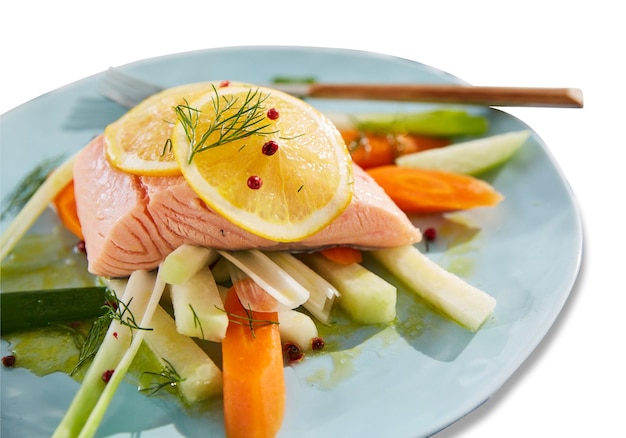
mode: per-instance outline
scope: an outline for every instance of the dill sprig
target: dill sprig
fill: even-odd
[[[154,395],[162,389],[168,387],[173,387],[184,380],[169,361],[165,358],[161,358],[165,364],[164,369],[160,372],[144,371],[142,374],[153,376],[160,381],[154,381],[148,387],[139,389],[141,391],[148,392],[149,397],[150,396]]]
[[[125,303],[114,296],[115,301],[113,306],[111,306],[111,318],[119,321],[120,324],[136,330],[154,330],[151,328],[144,328],[139,326],[132,311],[129,308],[133,299],[132,297],[127,304]]]
[[[198,132],[201,110],[191,107],[187,101],[183,104],[174,107],[178,120],[182,123],[186,137],[190,144],[189,164],[197,153],[232,142],[243,139],[252,135],[271,135],[278,131],[266,129],[271,126],[271,122],[263,123],[266,119],[263,104],[270,94],[264,94],[258,89],[250,89],[241,103],[239,97],[229,96],[220,96],[215,86],[212,86],[215,96],[212,100],[214,116],[213,120],[208,121],[208,128],[202,133]],[[217,134],[217,139],[213,139],[213,134]]]
[[[250,328],[253,338],[255,338],[255,328],[261,327],[274,324],[279,324],[279,322],[266,319],[260,319],[254,318],[253,310],[248,308],[243,307],[246,316],[244,316],[229,312],[226,312],[225,309],[221,309],[216,306],[217,309],[226,313],[229,317],[230,322],[244,326],[248,326]]]
[[[28,201],[44,182],[48,176],[62,161],[64,156],[61,155],[45,159],[26,175],[13,190],[6,197],[2,202],[3,208],[0,214],[0,220],[21,210]]]
[[[190,309],[193,315],[194,328],[199,328],[201,335],[201,339],[205,339],[203,328],[200,320],[192,304],[189,304]]]
[[[92,324],[89,331],[85,337],[79,350],[79,357],[77,363],[72,371],[69,375],[74,375],[79,369],[94,358],[103,341],[112,320],[113,308],[119,300],[113,291],[108,288],[105,292],[105,303],[102,307],[105,311],[102,315],[97,318]]]
[[[105,304],[101,307],[107,311],[93,322],[79,350],[79,357],[77,363],[72,371],[69,375],[74,375],[81,367],[94,358],[103,341],[112,321],[117,320],[122,325],[129,327],[132,335],[132,330],[152,330],[152,328],[143,328],[138,325],[133,314],[129,308],[132,298],[127,304],[119,299],[113,290],[107,289],[106,293]]]
[[[103,341],[111,321],[109,313],[106,313],[95,320],[92,324],[88,333],[85,337],[81,346],[80,345],[78,361],[69,375],[73,375],[88,362],[94,358],[99,348]]]

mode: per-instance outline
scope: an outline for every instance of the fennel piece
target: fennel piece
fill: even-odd
[[[144,271],[135,271],[130,277],[122,297],[118,302],[117,310],[106,334],[103,342],[87,372],[79,389],[64,417],[55,431],[53,438],[89,438],[94,436],[117,388],[122,381],[143,340],[145,331],[149,329],[148,325],[157,306],[165,285],[158,275]],[[103,380],[103,375],[113,370],[107,383]]]
[[[324,278],[317,273],[304,263],[293,255],[289,253],[281,251],[265,253],[270,259],[283,269],[305,288],[309,291],[310,295],[308,300],[304,302],[302,306],[321,322],[325,324],[330,324],[330,316],[335,300],[340,295],[338,290]]]
[[[310,295],[309,291],[299,283],[283,269],[275,263],[266,255],[262,252],[258,250],[226,251],[219,250],[218,252],[231,263],[244,272],[256,283],[270,295],[282,306],[281,310],[292,309],[301,305],[309,299]]]
[[[318,331],[313,319],[306,314],[295,310],[286,310],[278,312],[279,330],[282,344],[291,343],[296,344],[303,351],[308,351],[312,350],[312,342],[314,338],[318,337]]]

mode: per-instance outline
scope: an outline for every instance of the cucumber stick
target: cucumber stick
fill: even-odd
[[[404,155],[397,157],[395,161],[398,166],[438,170],[473,175],[480,174],[505,162],[511,158],[525,142],[531,134],[529,130],[520,130],[453,144],[446,147],[431,149]]]
[[[107,294],[107,287],[86,287],[84,288],[69,288],[35,291],[2,292],[0,296],[1,330],[3,334],[15,331],[44,326],[51,323],[58,323],[84,320],[99,316],[104,313],[104,306]]]
[[[379,324],[388,323],[394,320],[396,316],[397,288],[358,263],[348,264],[341,264],[330,260],[318,253],[312,254],[302,254],[298,256],[310,267],[334,286],[339,292],[338,304],[350,317],[353,321],[364,324]]]
[[[476,331],[493,313],[496,302],[494,298],[483,291],[469,284],[459,277],[445,270],[419,251],[416,247],[410,245],[402,247],[370,251],[371,255],[411,290],[443,314],[469,330]]]
[[[203,350],[189,337],[178,333],[175,322],[165,310],[159,306],[152,317],[150,326],[153,330],[145,332],[145,343],[152,351],[154,355],[171,366],[182,379],[176,385],[186,402],[191,403],[209,398],[222,392],[222,372]]]
[[[329,117],[339,129],[356,129],[369,132],[383,134],[409,134],[447,137],[470,136],[484,135],[488,128],[488,120],[483,116],[471,114],[463,110],[451,109],[436,109],[438,110],[410,113],[370,113],[352,114],[348,116],[344,114],[328,114]]]
[[[198,271],[183,283],[172,285],[170,295],[174,311],[177,331],[184,335],[217,342],[221,342],[226,334],[226,329],[228,325],[228,316],[223,310],[224,306],[211,271],[207,266]]]

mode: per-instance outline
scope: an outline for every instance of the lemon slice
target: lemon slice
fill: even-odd
[[[183,174],[189,184],[208,206],[234,224],[257,235],[279,242],[299,241],[312,235],[327,225],[346,208],[352,197],[352,171],[350,154],[337,128],[321,113],[302,100],[276,90],[260,87],[232,87],[216,88],[182,109],[172,135],[173,148]]]
[[[197,98],[215,86],[219,88],[220,82],[200,82],[169,88],[146,99],[128,112],[119,119],[106,127],[104,133],[105,147],[107,158],[114,167],[131,174],[153,176],[168,176],[180,174],[178,164],[171,149],[169,141],[176,119],[175,107]]]

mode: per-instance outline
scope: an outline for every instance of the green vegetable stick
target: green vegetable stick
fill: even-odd
[[[83,288],[68,288],[34,291],[1,292],[0,299],[1,330],[3,334],[15,331],[44,326],[53,323],[79,321],[103,315],[107,291],[107,287],[85,287]]]

